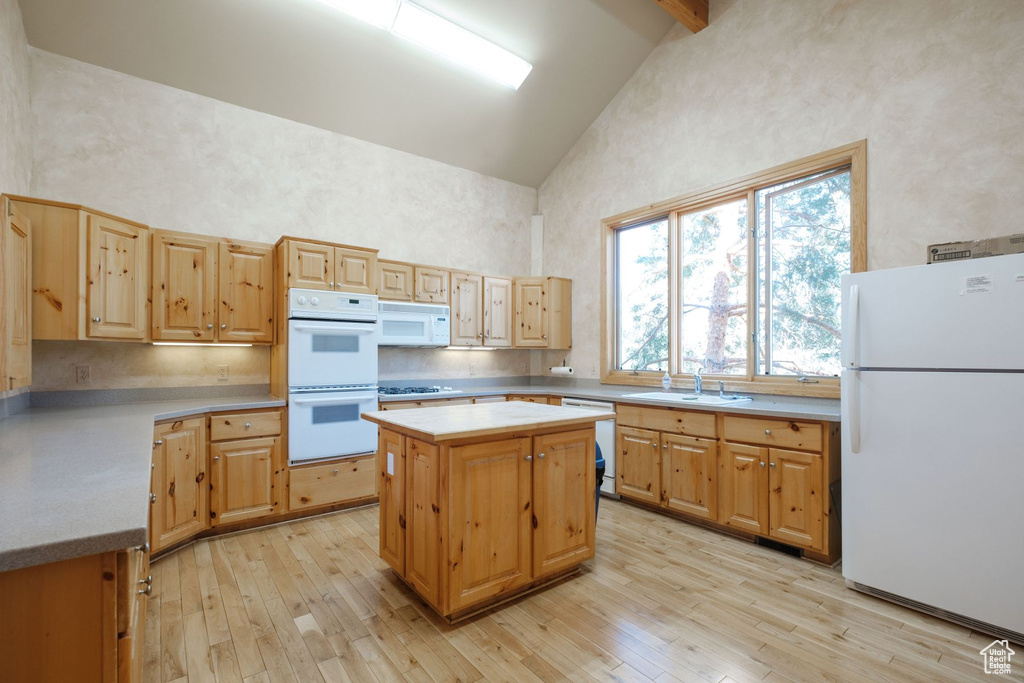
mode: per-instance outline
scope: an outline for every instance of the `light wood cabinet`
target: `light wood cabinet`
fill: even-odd
[[[215,341],[217,297],[216,287],[218,242],[212,238],[164,231],[154,231],[152,250],[152,337],[156,340],[200,342],[198,341]]]
[[[774,449],[769,450],[769,506],[770,536],[787,543],[822,550],[824,496],[822,473],[823,458],[820,454]]]
[[[206,479],[206,418],[193,418],[160,424],[155,426],[151,491],[150,540],[152,551],[156,552],[193,536],[209,527],[208,494],[209,483]]]
[[[531,438],[515,438],[499,441],[451,448],[451,483],[449,576],[450,612],[458,611],[528,583],[531,578],[532,515],[531,510]]]
[[[215,526],[267,516],[277,511],[277,473],[276,464],[279,459],[280,437],[266,437],[214,443],[210,449],[210,509],[211,525]]]
[[[534,579],[559,572],[592,557],[594,553],[595,511],[591,504],[596,486],[594,458],[594,429],[535,436],[533,440],[533,489],[532,493],[533,525],[532,571]]]
[[[664,433],[660,435],[661,449],[661,502],[668,508],[713,521],[717,518],[717,481],[716,474],[718,445],[717,441],[673,434]]]
[[[720,498],[721,502],[720,519],[722,523],[740,530],[765,536],[768,532],[768,448],[723,442],[721,446]]]
[[[413,301],[413,290],[414,268],[411,264],[379,259],[378,264],[377,291],[380,299],[403,301]]]
[[[484,341],[483,308],[483,276],[462,272],[452,272],[451,277],[451,331],[450,346],[482,346]]]
[[[286,288],[316,289],[376,294],[377,250],[320,242],[298,240],[288,237],[282,238],[285,270],[284,276]]]
[[[441,571],[440,527],[441,523],[440,446],[410,438],[405,440],[406,450],[406,498],[408,522],[406,529],[406,559],[405,578],[425,599],[434,604],[439,603]]]
[[[0,263],[3,267],[3,272],[0,276],[0,391],[22,388],[31,385],[32,291],[32,236],[30,220],[4,196],[1,207],[4,215],[3,231],[0,235]]]
[[[652,431],[621,426],[617,431],[617,451],[616,466],[618,479],[617,484],[617,492],[623,497],[657,505],[660,495],[660,479],[661,471],[659,433]]]
[[[266,244],[235,241],[223,241],[219,244],[218,259],[218,276],[219,307],[217,324],[218,342],[267,343],[274,341],[274,326],[273,247]]]
[[[381,428],[379,435],[378,466],[380,477],[378,488],[380,497],[379,553],[382,558],[401,575],[405,575],[406,519],[406,487],[405,483],[406,461],[405,437],[395,432]]]
[[[512,279],[484,276],[483,281],[483,345],[490,347],[511,347],[513,334],[513,283]]]
[[[376,487],[377,483],[375,460],[375,455],[367,455],[342,460],[332,463],[294,468],[289,470],[289,510],[293,511],[321,507],[349,501],[369,499],[377,495]]]
[[[449,270],[424,266],[414,266],[414,301],[423,303],[449,304]]]
[[[102,215],[86,213],[84,217],[87,225],[86,322],[87,336],[95,338],[144,340],[148,330],[149,259],[148,229]]]
[[[571,349],[571,280],[565,278],[545,277],[525,277],[514,279],[514,306],[513,339],[515,347],[526,348]]]

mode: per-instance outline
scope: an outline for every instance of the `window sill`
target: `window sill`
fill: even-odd
[[[836,399],[840,398],[840,380],[836,378],[820,378],[817,384],[800,383],[796,377],[788,378],[738,378],[734,376],[723,376],[707,375],[703,377],[704,392],[716,392],[718,388],[718,381],[724,381],[726,392]],[[635,374],[623,371],[613,371],[602,374],[601,384],[653,387],[661,388],[661,374],[647,372]],[[672,388],[693,390],[694,384],[691,375],[672,375]]]

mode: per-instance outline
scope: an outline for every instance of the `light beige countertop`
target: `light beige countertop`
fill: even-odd
[[[462,394],[449,394],[435,397],[430,394],[380,396],[380,403],[403,401],[428,401],[434,398],[452,398],[512,394],[548,395],[620,403],[666,407],[794,419],[840,422],[840,403],[838,399],[820,399],[784,396],[754,395],[752,401],[730,405],[703,405],[694,403],[631,398],[624,398],[628,394],[659,391],[657,387],[610,385],[589,386],[580,384],[576,386],[511,383],[481,386],[461,385],[457,382],[448,382],[453,388],[461,390]],[[713,391],[706,387],[705,394],[717,395],[717,387]],[[676,388],[672,393],[688,393]]]
[[[84,407],[32,408],[0,421],[0,572],[9,570],[140,545],[146,542],[149,508],[150,470],[154,422],[212,412],[285,406],[285,401],[266,396],[180,400]]]
[[[436,442],[492,436],[514,431],[526,431],[550,427],[571,426],[585,426],[597,420],[615,418],[615,413],[585,409],[524,402],[495,403],[425,407],[414,410],[376,411],[362,414],[365,419],[406,434],[412,433],[418,438],[431,442]]]

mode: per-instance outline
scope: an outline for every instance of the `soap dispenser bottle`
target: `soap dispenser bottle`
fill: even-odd
[[[670,375],[666,369],[663,376],[661,381],[663,390],[665,392],[670,392],[672,380]]]

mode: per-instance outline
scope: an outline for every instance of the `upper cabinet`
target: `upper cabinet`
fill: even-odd
[[[380,299],[403,301],[413,301],[413,275],[414,268],[411,264],[380,259],[378,263],[377,274],[377,292]]]
[[[571,280],[566,278],[546,277],[526,277],[514,279],[514,346],[524,348],[571,349]]]
[[[513,303],[513,280],[504,278],[484,276],[483,281],[483,345],[490,347],[512,347]]]
[[[31,384],[31,287],[31,224],[28,218],[5,197],[0,208],[3,212],[3,231],[0,235],[0,263],[4,267],[0,279],[0,391],[17,389]]]
[[[451,325],[450,346],[481,346],[483,342],[483,276],[462,272],[451,272]]]
[[[85,209],[78,206],[18,198],[13,203],[33,225],[32,270],[32,339],[96,339],[142,341],[149,339],[149,229],[143,225]]]
[[[272,286],[272,246],[264,244],[220,241],[216,239],[184,233],[154,231],[152,262],[152,339],[170,341],[267,343],[273,341]]]
[[[444,269],[422,266],[414,266],[414,301],[424,303],[449,304],[449,271]]]
[[[283,237],[285,267],[285,283],[289,287],[376,294],[376,283],[374,279],[377,268],[377,251],[318,242],[301,241]]]

